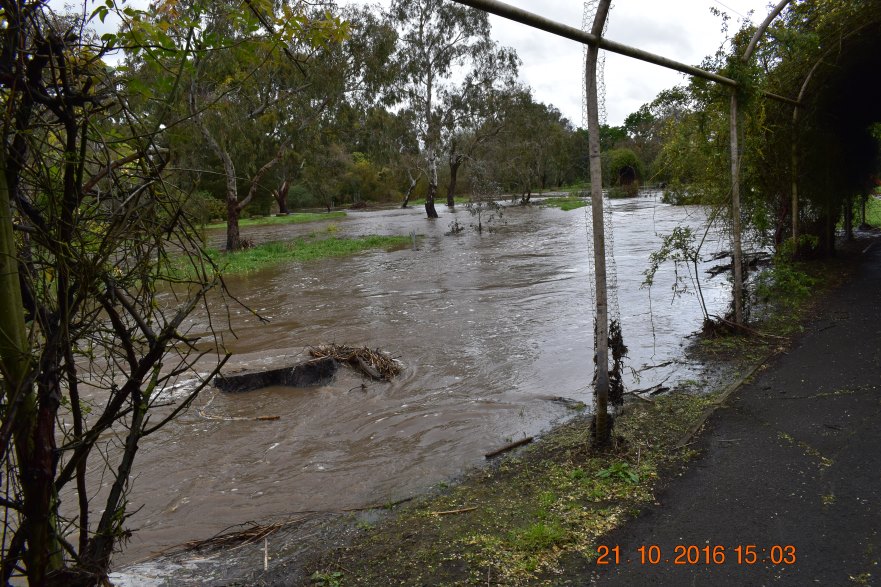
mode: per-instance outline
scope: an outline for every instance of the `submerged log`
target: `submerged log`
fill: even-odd
[[[224,392],[243,392],[273,386],[298,387],[309,387],[325,385],[331,382],[340,364],[330,356],[307,361],[291,367],[226,375],[221,374],[214,379],[213,385]]]

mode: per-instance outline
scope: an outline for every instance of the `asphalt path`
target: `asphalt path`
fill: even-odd
[[[748,383],[741,387],[711,419],[695,443],[702,453],[682,475],[657,494],[658,503],[603,540],[609,551],[604,564],[584,569],[584,584],[637,587],[642,586],[836,586],[881,585],[881,332],[881,240],[863,242],[853,277],[820,303],[814,318],[788,351],[777,356]]]

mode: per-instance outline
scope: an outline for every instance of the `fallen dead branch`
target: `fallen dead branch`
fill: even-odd
[[[430,513],[433,515],[440,516],[462,514],[460,513],[465,513],[477,510],[479,508],[475,507],[470,507],[452,510],[433,512]]]
[[[263,541],[270,535],[285,527],[304,521],[308,516],[277,523],[263,525],[252,523],[245,529],[221,533],[207,539],[190,541],[176,545],[154,554],[150,558],[175,554],[195,550],[216,549],[245,546]]]
[[[365,347],[358,348],[334,344],[312,347],[309,352],[312,357],[319,358],[330,357],[338,361],[349,365],[372,379],[389,381],[401,372],[401,366],[396,360],[385,353]]]
[[[137,562],[136,564],[149,560],[197,550],[217,550],[243,547],[252,544],[258,543],[274,533],[285,528],[322,515],[340,516],[349,513],[378,510],[390,510],[395,507],[414,500],[416,496],[410,496],[383,504],[376,504],[338,510],[314,510],[294,512],[290,514],[298,517],[275,523],[267,524],[259,524],[252,522],[232,527],[247,526],[243,529],[231,531],[224,530],[209,539],[193,540],[178,544],[153,553],[148,557]]]
[[[535,439],[530,436],[515,442],[506,445],[496,450],[489,453],[485,454],[485,458],[490,459],[512,450],[530,443]]]

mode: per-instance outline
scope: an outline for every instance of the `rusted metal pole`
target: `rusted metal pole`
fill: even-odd
[[[781,0],[778,4],[769,14],[757,29],[744,53],[743,58],[744,61],[748,61],[751,57],[760,39],[773,21],[792,0]]]
[[[709,80],[730,87],[737,87],[738,83],[734,80],[720,75],[633,47],[616,42],[546,18],[531,12],[494,0],[453,0],[454,2],[474,8],[535,28],[593,47],[598,47],[605,50],[681,72],[691,76]],[[762,92],[766,97],[790,104],[798,104],[795,100],[768,92]]]

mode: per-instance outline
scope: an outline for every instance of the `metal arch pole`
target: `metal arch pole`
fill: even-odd
[[[732,79],[633,47],[603,38],[570,26],[546,18],[531,12],[494,0],[453,0],[454,2],[490,13],[568,39],[670,69],[692,76],[704,79],[730,87],[737,87],[738,83]],[[766,97],[782,102],[797,105],[797,101],[768,92],[762,92]]]

